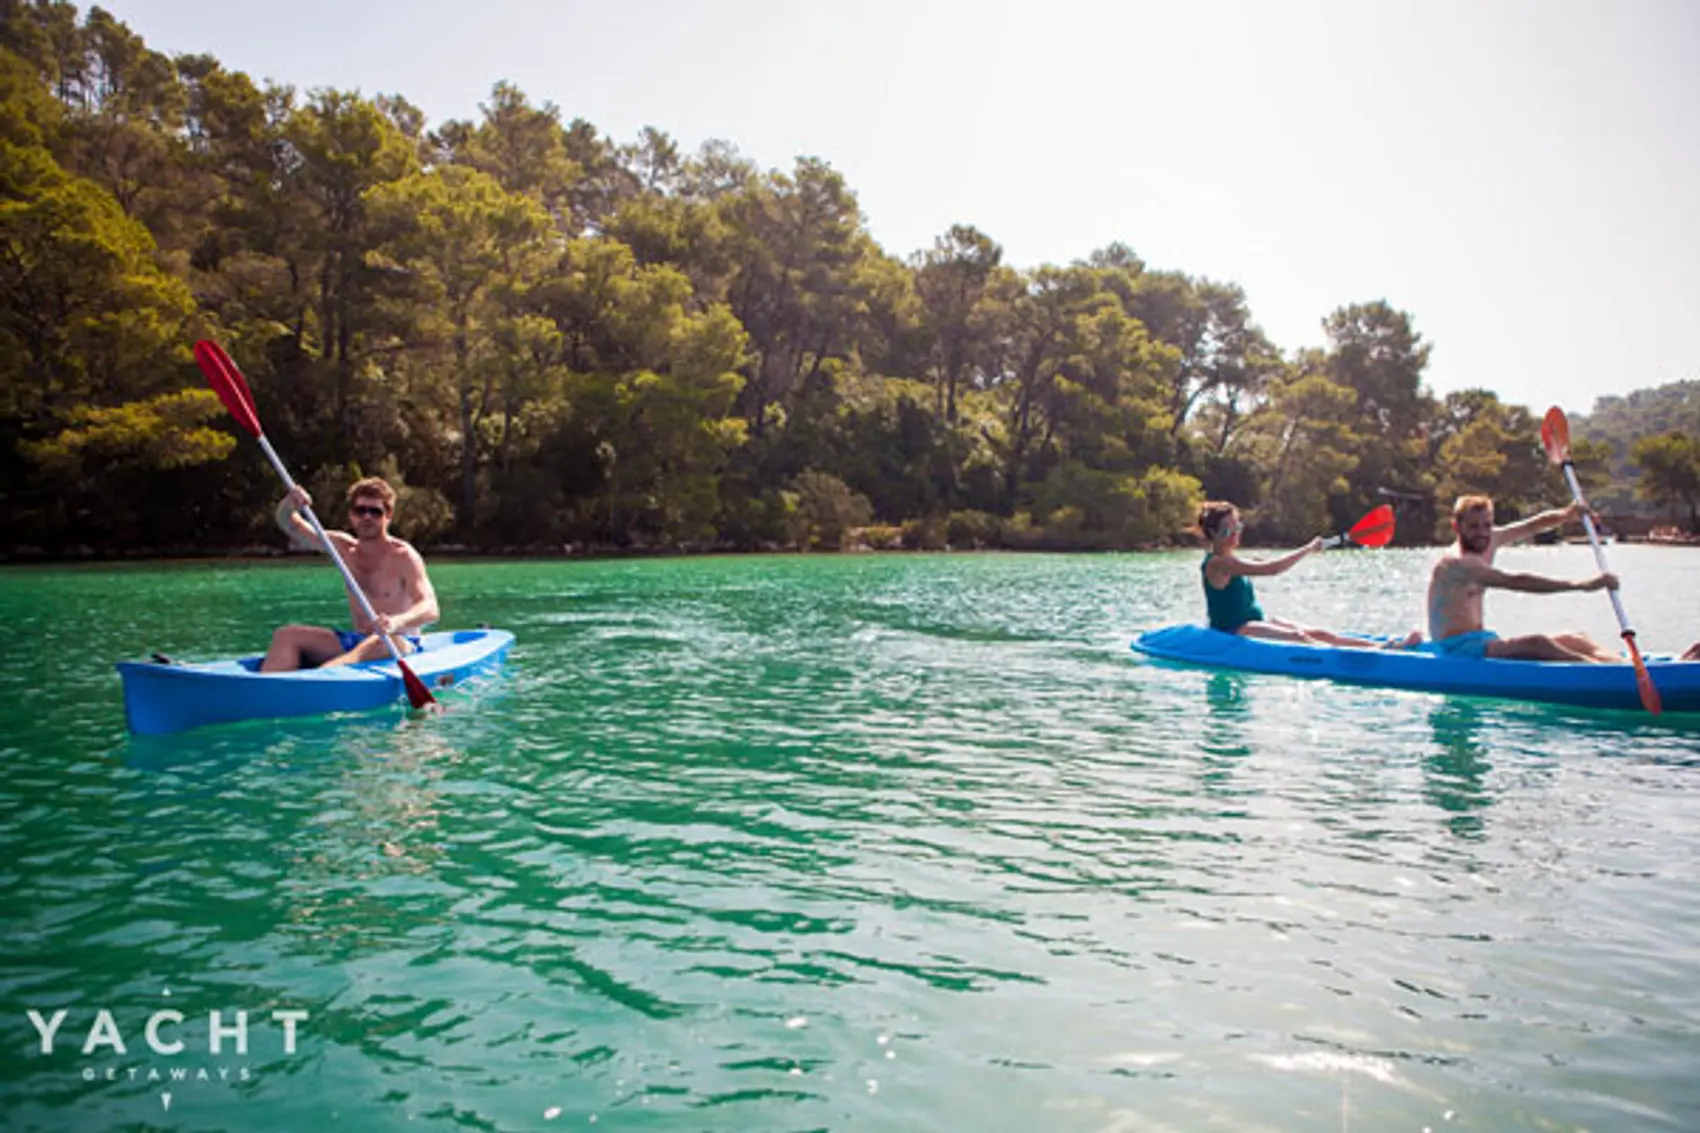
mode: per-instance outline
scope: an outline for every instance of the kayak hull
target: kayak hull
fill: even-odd
[[[1361,650],[1268,641],[1243,637],[1196,625],[1176,625],[1144,633],[1131,644],[1134,650],[1157,659],[1184,664],[1437,693],[1497,697],[1590,708],[1642,710],[1632,664],[1553,663],[1491,659],[1472,660],[1448,658],[1420,650]],[[1700,712],[1700,663],[1648,658],[1647,666],[1667,712]]]
[[[168,734],[212,724],[250,719],[367,711],[406,701],[403,681],[394,660],[280,673],[259,673],[260,656],[198,663],[121,662],[116,665],[122,680],[127,725],[136,734]],[[500,662],[513,642],[513,634],[500,630],[434,632],[423,636],[421,650],[406,657],[407,663],[425,685],[436,692]]]

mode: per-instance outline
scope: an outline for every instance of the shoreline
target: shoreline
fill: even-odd
[[[428,561],[591,561],[779,555],[940,554],[1148,554],[1203,551],[1205,544],[1176,541],[1123,547],[1094,547],[1041,541],[1018,546],[991,544],[923,546],[880,545],[858,542],[842,548],[810,548],[787,543],[757,546],[703,545],[672,547],[620,547],[599,544],[552,547],[535,545],[477,548],[456,544],[444,544],[420,550]],[[174,545],[116,550],[85,546],[56,551],[30,547],[0,553],[0,567],[116,565],[130,563],[255,563],[303,561],[319,556],[319,551],[290,550],[262,544],[246,544],[217,548]],[[1655,540],[1642,537],[1604,539],[1605,545],[1640,545],[1680,549],[1700,548],[1700,537]],[[1248,545],[1243,549],[1261,553],[1291,550],[1287,544]],[[1544,545],[1588,545],[1585,539],[1567,538]],[[1432,549],[1442,544],[1413,544],[1393,549]]]
[[[1182,552],[1202,549],[1179,544],[1155,544],[1121,548],[1050,546],[876,547],[863,544],[837,549],[808,548],[791,545],[736,547],[634,548],[597,547],[565,549],[530,547],[470,548],[455,546],[423,548],[419,553],[429,562],[520,561],[604,561],[675,558],[748,557],[771,555],[820,556],[854,556],[872,554],[960,555],[965,554],[1137,554]],[[51,553],[0,553],[0,567],[90,566],[154,563],[286,563],[292,561],[309,561],[322,557],[322,552],[285,550],[258,546],[244,546],[225,549],[149,548],[117,553],[93,549]]]

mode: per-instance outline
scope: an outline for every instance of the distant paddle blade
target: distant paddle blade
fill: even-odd
[[[1623,636],[1628,648],[1635,671],[1637,686],[1642,705],[1652,715],[1659,715],[1662,710],[1662,702],[1656,687],[1640,653],[1633,632],[1627,632]]]
[[[1348,532],[1348,536],[1353,542],[1366,547],[1384,547],[1393,540],[1395,532],[1395,514],[1391,505],[1383,504],[1374,509],[1357,522]]]
[[[1570,461],[1570,444],[1567,418],[1561,408],[1554,406],[1547,411],[1542,424],[1541,433],[1542,442],[1548,457],[1552,463],[1562,465]]]
[[[1384,526],[1369,530],[1359,535],[1353,537],[1355,542],[1366,548],[1379,548],[1388,546],[1395,536],[1394,525],[1390,522]]]
[[[218,344],[209,340],[199,340],[193,348],[197,362],[212,388],[240,427],[256,438],[261,436],[262,432],[247,384],[233,363]]]
[[[398,657],[397,664],[402,676],[409,703],[415,709],[423,709],[436,704],[435,698],[417,675],[407,664]]]

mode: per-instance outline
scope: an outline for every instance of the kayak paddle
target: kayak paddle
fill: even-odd
[[[1571,457],[1567,418],[1560,407],[1554,406],[1546,413],[1541,430],[1543,445],[1550,461],[1561,467],[1575,502],[1584,508],[1582,519],[1599,570],[1604,574],[1608,569],[1603,551],[1577,479]],[[1634,666],[1641,702],[1650,714],[1659,715],[1662,707],[1660,697],[1638,648],[1635,632],[1630,626],[1618,591],[1608,590],[1620,629]]]
[[[1393,540],[1395,529],[1395,517],[1392,505],[1384,504],[1373,509],[1355,524],[1348,532],[1324,539],[1323,548],[1336,548],[1351,543],[1370,548],[1384,547]]]
[[[209,340],[200,340],[193,348],[197,362],[215,392],[241,428],[255,438],[290,492],[296,484],[264,434],[255,410],[250,389],[235,364],[218,344]],[[377,616],[352,573],[311,508],[300,509],[342,575],[350,593],[354,595],[369,621],[375,621]],[[405,662],[388,634],[381,636],[399,668],[410,705],[417,710],[436,703],[435,698],[420,679]]]

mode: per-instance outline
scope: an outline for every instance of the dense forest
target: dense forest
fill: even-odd
[[[1289,543],[1343,527],[1382,501],[1399,505],[1401,542],[1427,542],[1456,493],[1488,491],[1510,517],[1564,498],[1538,444],[1538,415],[1482,389],[1433,397],[1423,382],[1429,350],[1407,314],[1377,300],[1348,305],[1325,316],[1326,348],[1284,353],[1260,331],[1238,286],[1147,266],[1132,248],[1114,243],[1068,265],[1014,266],[991,235],[960,224],[905,260],[871,239],[850,185],[823,159],[767,171],[723,141],[689,154],[656,129],[624,143],[498,82],[477,119],[432,125],[402,96],[260,85],[209,55],[164,56],[101,8],[0,0],[0,518],[9,554],[125,553],[266,543],[277,483],[253,445],[239,440],[188,351],[200,336],[223,341],[249,378],[271,441],[323,501],[358,474],[382,473],[403,492],[396,531],[424,544],[507,550],[884,546],[1103,548],[1156,545],[1182,534],[1205,495],[1251,507],[1249,537]],[[1631,437],[1612,398],[1578,432],[1577,457],[1593,483],[1639,474],[1642,499],[1693,513],[1700,460],[1693,388],[1665,438]]]
[[[1590,500],[1601,508],[1616,512],[1638,512],[1672,519],[1686,526],[1690,532],[1700,533],[1700,381],[1690,379],[1620,396],[1600,397],[1589,416],[1571,419],[1573,434],[1605,446],[1608,476]]]

